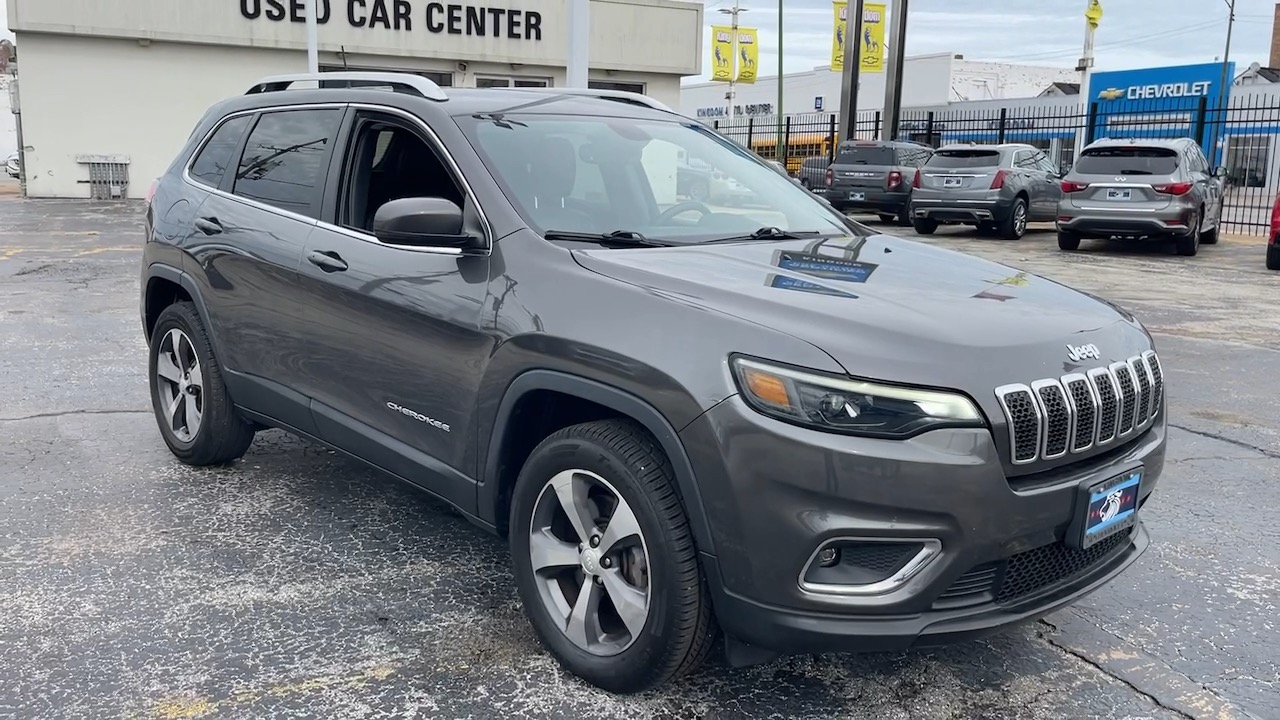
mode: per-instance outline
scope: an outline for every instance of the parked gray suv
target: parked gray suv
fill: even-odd
[[[915,230],[921,234],[933,234],[940,224],[963,224],[976,226],[981,233],[997,233],[1006,239],[1018,239],[1024,236],[1028,221],[1050,221],[1054,219],[1061,193],[1059,168],[1040,149],[1024,144],[982,145],[967,143],[948,145],[938,149],[915,175],[911,214]]]
[[[839,145],[834,160],[828,171],[827,198],[836,208],[846,211],[874,212],[884,222],[895,222],[904,226],[911,226],[910,205],[912,194],[912,180],[916,172],[931,156],[932,150],[929,146],[901,141],[845,141]]]
[[[1140,514],[1161,475],[1167,438],[1163,368],[1140,321],[1114,305],[998,264],[872,231],[844,216],[731,140],[638,96],[600,98],[555,90],[442,88],[413,74],[326,73],[324,89],[297,87],[317,76],[270,78],[210,109],[147,198],[139,315],[149,348],[150,391],[160,436],[179,461],[198,466],[236,461],[264,427],[282,428],[412,483],[510,543],[515,588],[538,638],[566,669],[609,691],[634,692],[691,672],[717,647],[737,666],[785,653],[898,650],[977,637],[1069,605],[1122,574],[1149,545]],[[681,158],[696,159],[755,192],[759,206],[721,210],[676,197]]]
[[[1224,169],[1212,170],[1198,143],[1189,138],[1172,139],[1102,139],[1088,145],[1061,184],[1062,196],[1057,208],[1058,243],[1062,250],[1077,250],[1083,238],[1150,238],[1160,240],[1172,239],[1179,254],[1189,256],[1197,254],[1200,243],[1217,243],[1224,210]]]

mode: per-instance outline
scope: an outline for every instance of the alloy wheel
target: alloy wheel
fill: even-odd
[[[1015,232],[1019,237],[1024,234],[1027,226],[1027,215],[1025,205],[1019,203],[1015,205],[1014,214],[1014,228]]]
[[[547,612],[570,641],[585,652],[604,657],[617,655],[632,645],[642,632],[649,615],[651,594],[648,547],[632,508],[611,484],[595,473],[576,469],[559,472],[544,485],[534,506],[529,531],[529,551],[539,596]]]
[[[204,410],[203,375],[198,356],[190,339],[181,329],[173,328],[162,338],[156,360],[156,375],[157,387],[163,410],[163,415],[173,435],[182,442],[191,442],[199,431]]]

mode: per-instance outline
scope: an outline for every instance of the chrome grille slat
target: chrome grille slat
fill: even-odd
[[[1052,460],[1116,443],[1145,429],[1153,423],[1163,406],[1164,388],[1163,370],[1155,351],[1148,351],[1123,361],[1058,378],[1045,378],[1026,384],[1005,385],[995,390],[1008,427],[1011,463],[1015,465],[1029,464],[1041,460]]]

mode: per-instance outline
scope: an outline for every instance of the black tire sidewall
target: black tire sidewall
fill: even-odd
[[[1017,220],[1018,209],[1021,207],[1025,219],[1028,210],[1026,201],[1018,196],[1011,207],[1007,218],[1000,229],[1001,235],[1008,239],[1020,239],[1024,236],[1026,229],[1024,219],[1024,227],[1019,231]]]
[[[526,613],[541,640],[570,671],[605,689],[627,691],[648,685],[647,680],[665,665],[667,644],[678,631],[674,625],[677,576],[674,546],[658,520],[659,512],[627,463],[608,447],[585,439],[565,437],[550,439],[535,450],[520,473],[513,498],[510,531],[513,572]],[[650,602],[649,615],[642,633],[623,653],[609,657],[595,656],[577,647],[561,630],[543,605],[529,558],[528,530],[534,506],[545,483],[558,473],[570,469],[588,470],[607,480],[632,508],[643,533],[649,557]]]

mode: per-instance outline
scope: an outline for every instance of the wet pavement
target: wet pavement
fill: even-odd
[[[747,670],[730,670],[718,659],[697,676],[654,693],[628,698],[609,696],[565,675],[539,647],[520,610],[503,545],[446,509],[370,470],[277,431],[261,433],[245,459],[227,468],[195,470],[176,463],[159,438],[146,394],[146,357],[138,317],[139,212],[137,206],[0,199],[0,717],[45,718],[91,717],[610,718],[1271,718],[1280,717],[1280,472],[1280,411],[1274,390],[1280,363],[1280,273],[1265,272],[1260,238],[1229,238],[1189,259],[1138,247],[1094,247],[1063,255],[1048,232],[1010,243],[945,228],[927,242],[972,252],[1103,295],[1136,312],[1155,333],[1170,382],[1170,461],[1157,494],[1143,510],[1154,544],[1129,572],[1076,606],[993,638],[930,652],[786,659]]]

